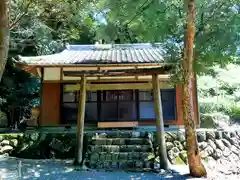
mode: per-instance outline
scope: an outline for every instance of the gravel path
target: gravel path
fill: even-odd
[[[187,176],[188,170],[187,166],[175,166],[171,167],[176,171],[173,173],[169,173],[165,172],[159,173],[146,173],[118,172],[89,171],[78,171],[74,169],[72,165],[72,161],[42,160],[33,160],[10,158],[0,158],[0,174],[3,180],[157,180],[162,179],[173,180],[177,180],[194,179]],[[208,171],[208,179],[213,180],[235,180],[240,179],[240,164],[238,165],[239,160],[236,156],[232,156],[231,159],[224,160],[224,159],[217,161],[210,160],[206,167]]]

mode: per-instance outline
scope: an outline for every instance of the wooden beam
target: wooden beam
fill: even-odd
[[[98,128],[123,128],[132,127],[136,127],[138,126],[138,122],[137,121],[133,121],[131,122],[98,122]]]
[[[156,130],[157,136],[157,141],[159,149],[159,155],[161,160],[160,163],[160,168],[163,169],[168,169],[168,161],[166,148],[165,143],[164,129],[163,114],[162,107],[161,96],[160,87],[157,74],[154,74],[152,77],[153,88],[154,94],[154,102],[156,121],[156,126],[157,132]]]
[[[141,89],[148,90],[153,88],[152,83],[137,83],[132,82],[134,83],[116,83],[110,84],[112,83],[93,84],[86,84],[86,90],[90,91],[105,90],[134,90]],[[77,84],[75,85],[66,85],[64,89],[64,92],[68,92],[77,91],[81,89],[81,85]],[[168,82],[159,82],[159,87],[163,89],[170,88],[174,87]]]
[[[64,71],[64,76],[73,77],[79,77],[83,75],[84,74],[89,77],[100,76],[133,76],[144,75],[161,74],[168,74],[170,69],[173,67],[167,66],[164,67],[151,68],[139,69],[125,69],[107,70],[103,70],[97,71],[99,70],[80,71]]]
[[[77,147],[76,151],[75,164],[78,165],[82,165],[83,161],[83,147],[84,129],[84,125],[85,111],[86,93],[86,79],[84,75],[81,78],[80,98],[79,100],[78,113],[77,130]]]
[[[139,89],[152,89],[152,84],[150,83],[128,83],[126,84],[120,83],[116,84],[89,84],[88,86],[88,90],[92,91],[99,90],[127,90],[132,89],[130,90]]]

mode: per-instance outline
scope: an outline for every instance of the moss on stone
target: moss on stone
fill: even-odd
[[[172,159],[172,163],[175,165],[185,165],[185,163],[178,155],[176,158],[175,157],[173,161]]]

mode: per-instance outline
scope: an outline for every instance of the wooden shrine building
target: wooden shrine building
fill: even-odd
[[[165,126],[175,125],[179,127],[183,125],[181,102],[181,86],[170,83],[169,78],[169,71],[172,65],[164,61],[163,56],[163,51],[159,44],[115,44],[113,45],[101,44],[99,45],[69,45],[66,49],[61,52],[56,54],[32,57],[20,57],[17,63],[26,70],[41,78],[41,98],[39,126],[62,126],[77,125],[77,120],[83,119],[85,126],[93,126],[97,128],[116,128],[146,126],[153,126],[156,122],[156,118],[162,118]],[[199,124],[196,84],[196,79],[193,83],[192,95],[196,123]]]

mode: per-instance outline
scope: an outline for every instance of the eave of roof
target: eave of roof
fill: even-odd
[[[62,52],[50,55],[36,56],[27,57],[19,56],[19,61],[16,63],[23,64],[29,66],[44,67],[55,66],[53,67],[60,66],[105,66],[109,65],[114,66],[144,65],[166,65],[166,61],[165,63],[163,57],[164,52],[161,47],[159,43],[153,44],[147,43],[141,44],[117,44],[111,45],[107,44],[97,45],[70,45]]]

